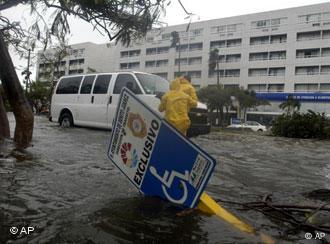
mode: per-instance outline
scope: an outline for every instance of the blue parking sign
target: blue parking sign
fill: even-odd
[[[108,153],[109,158],[121,171],[139,191],[148,196],[158,196],[171,202],[192,208],[196,206],[201,195],[214,169],[216,161],[199,147],[189,140],[163,119],[128,89],[124,88],[121,93],[110,139]]]

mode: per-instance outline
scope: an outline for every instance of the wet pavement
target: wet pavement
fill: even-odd
[[[84,128],[64,129],[53,123],[48,122],[47,118],[39,116],[35,118],[33,147],[29,148],[26,155],[0,159],[0,243],[157,243],[161,242],[174,243],[258,243],[260,239],[240,232],[213,216],[207,216],[197,212],[181,217],[175,215],[179,210],[174,206],[155,198],[146,198],[138,193],[107,158],[106,153],[110,132]],[[304,193],[319,189],[330,189],[330,141],[304,140],[273,137],[251,133],[223,132],[214,132],[208,135],[196,137],[192,140],[219,161],[206,190],[216,199],[240,202],[260,201],[266,194],[271,194],[274,202],[288,204],[321,205],[326,202],[305,197]],[[236,206],[224,203],[223,206],[260,231],[267,233],[280,243],[321,243],[316,240],[305,240],[305,231],[288,232],[291,227],[277,221],[272,220],[258,212],[241,210]],[[33,227],[34,231],[29,234],[11,234],[9,230],[14,226],[19,229]],[[330,215],[322,220],[330,224]],[[13,130],[14,117],[10,116],[11,124]],[[326,236],[323,241],[330,240],[330,233]]]

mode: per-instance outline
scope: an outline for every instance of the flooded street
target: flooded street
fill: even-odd
[[[216,217],[203,215],[197,211],[182,217],[175,216],[179,209],[170,204],[154,198],[143,198],[108,159],[106,153],[110,132],[106,131],[82,128],[64,129],[42,117],[35,117],[34,146],[28,149],[28,158],[24,160],[8,158],[0,160],[0,243],[139,243],[143,242],[154,243],[164,242],[175,243],[258,243],[260,239],[240,232]],[[271,194],[274,202],[285,204],[322,205],[328,202],[307,198],[304,193],[319,189],[330,189],[330,141],[303,140],[271,137],[252,133],[222,132],[215,132],[207,135],[197,137],[192,140],[214,157],[218,163],[206,190],[214,198],[228,201],[245,202],[261,201],[265,195]],[[291,234],[286,232],[290,227],[270,219],[257,211],[244,211],[233,205],[223,203],[223,206],[260,231],[267,233],[281,243],[320,243],[315,240],[305,240],[305,232],[301,231]],[[18,228],[32,226],[35,230],[29,235],[12,235],[8,230],[14,226]],[[323,220],[330,225],[330,218]],[[11,115],[11,126],[14,123]],[[328,233],[325,239],[330,240]]]

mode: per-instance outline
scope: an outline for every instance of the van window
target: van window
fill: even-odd
[[[80,94],[90,94],[91,92],[92,86],[94,81],[95,75],[91,75],[93,76],[85,76],[81,87]]]
[[[146,94],[157,94],[157,92],[165,93],[166,92],[169,90],[169,82],[165,79],[159,76],[151,74],[137,73],[136,74],[136,75],[138,79]]]
[[[77,94],[79,89],[82,78],[82,76],[78,76],[74,77],[68,77],[61,79],[61,80],[57,88],[56,94]]]
[[[114,89],[113,94],[120,94],[122,88],[125,87],[129,88],[130,90],[136,94],[140,94],[142,93],[135,80],[133,76],[129,74],[118,74],[115,85]]]
[[[93,94],[105,94],[107,93],[109,84],[112,76],[110,75],[98,75],[98,76],[95,83],[93,90]]]

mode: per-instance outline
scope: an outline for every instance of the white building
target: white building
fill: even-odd
[[[192,83],[197,87],[216,84],[216,75],[208,71],[209,51],[218,47],[220,56],[220,83],[225,86],[242,86],[246,88],[255,90],[259,95],[272,101],[273,106],[267,106],[258,109],[271,112],[279,111],[278,104],[286,99],[288,95],[293,93],[297,98],[303,102],[302,110],[312,109],[330,114],[330,3],[313,5],[212,20],[192,23],[187,32],[187,24],[172,26],[161,29],[154,29],[148,33],[145,40],[133,44],[127,47],[121,45],[84,43],[72,45],[71,55],[62,60],[61,75],[67,74],[86,73],[94,69],[98,72],[137,70],[157,74],[169,80],[180,74],[189,74],[192,78]],[[179,62],[179,48],[170,48],[171,40],[171,34],[174,30],[180,33],[181,57]],[[39,62],[37,69],[37,78],[42,79],[42,75],[47,73],[47,64]],[[180,73],[178,71],[180,62]]]

